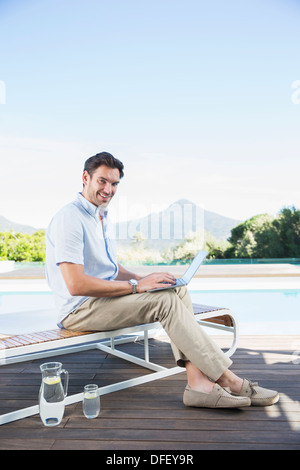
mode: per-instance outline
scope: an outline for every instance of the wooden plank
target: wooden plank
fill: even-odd
[[[178,451],[184,451],[181,453],[187,453],[193,457],[193,463],[200,464],[201,455],[195,451],[236,450],[298,450],[297,446],[285,444],[268,444],[268,447],[264,444],[250,442],[241,444],[237,443],[206,443],[196,442],[173,443],[165,442],[161,440],[157,441],[146,441],[136,442],[133,447],[132,441],[123,440],[119,441],[112,440],[104,441],[93,439],[83,440],[85,439],[75,440],[62,439],[55,442],[51,449],[54,450],[98,450],[107,452],[99,454],[102,459],[101,463],[106,461],[107,455],[111,457],[113,451],[118,451],[117,456],[128,455],[128,450],[131,449],[131,455],[140,455],[139,452],[142,452],[142,458],[145,459],[145,451],[155,456],[155,451],[159,451],[164,454],[178,454]],[[137,452],[132,453],[133,449]]]
[[[209,318],[202,321],[210,323],[225,325],[224,326],[232,327],[233,325],[233,323],[231,317],[228,315],[221,315],[223,316]]]

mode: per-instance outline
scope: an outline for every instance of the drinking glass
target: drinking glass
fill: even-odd
[[[83,412],[86,418],[91,419],[96,418],[98,415],[100,411],[100,398],[98,392],[98,386],[94,384],[89,384],[84,387],[83,404]]]

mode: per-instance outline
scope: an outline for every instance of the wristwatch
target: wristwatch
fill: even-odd
[[[132,293],[135,294],[136,294],[137,290],[138,281],[136,279],[132,279],[128,281],[129,283],[130,285],[131,283],[132,289]]]

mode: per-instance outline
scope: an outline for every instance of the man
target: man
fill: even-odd
[[[176,281],[171,273],[155,273],[142,277],[130,272],[117,262],[115,247],[110,234],[111,229],[107,215],[107,207],[114,196],[123,175],[123,164],[107,152],[102,152],[86,160],[82,177],[83,189],[77,196],[76,200],[61,209],[52,219],[47,232],[47,278],[54,295],[60,315],[59,326],[67,329],[81,331],[104,331],[159,321],[170,338],[175,359],[178,365],[186,368],[188,382],[183,399],[186,406],[207,407],[242,407],[251,405],[264,406],[278,402],[278,392],[265,389],[235,375],[229,368],[232,362],[201,328],[194,319],[192,303],[187,288],[183,287],[154,292],[147,292],[164,284],[170,286]]]

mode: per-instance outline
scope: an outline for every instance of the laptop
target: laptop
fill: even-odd
[[[202,263],[205,259],[207,257],[208,253],[207,251],[200,250],[194,259],[181,278],[176,278],[176,283],[166,287],[162,286],[161,287],[149,290],[148,292],[153,292],[166,289],[170,289],[186,285],[190,282],[193,277]]]

